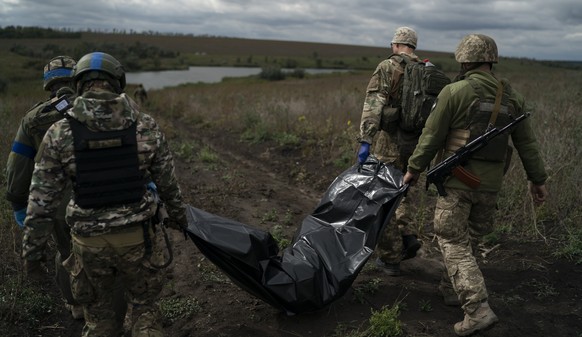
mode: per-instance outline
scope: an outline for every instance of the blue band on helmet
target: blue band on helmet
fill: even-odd
[[[68,68],[57,68],[59,69],[54,69],[49,71],[44,74],[44,80],[46,81],[56,77],[72,77],[73,71],[72,69]]]
[[[27,145],[14,141],[12,145],[12,152],[19,154],[25,157],[32,159],[34,159],[34,158],[36,154],[36,149],[31,146]]]
[[[103,54],[104,53],[98,52],[94,52],[91,58],[90,65],[90,67],[88,68],[95,70],[99,70],[102,68]]]

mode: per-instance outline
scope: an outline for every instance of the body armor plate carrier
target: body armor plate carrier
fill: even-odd
[[[93,132],[84,125],[73,118],[69,118],[74,140],[74,144],[76,168],[76,179],[74,183],[74,200],[81,208],[94,208],[139,202],[145,194],[145,189],[143,173],[139,169],[139,163],[137,146],[136,123],[124,130],[100,132]]]
[[[501,128],[510,123],[515,118],[515,110],[509,99],[511,90],[508,84],[502,80],[498,87],[499,103],[492,99],[485,99],[483,90],[477,82],[471,78],[467,79],[479,97],[480,98],[471,105],[470,111],[467,117],[467,129],[470,130],[470,135],[467,141],[469,143],[486,132],[489,127],[493,126]],[[491,140],[483,149],[481,149],[472,156],[473,159],[496,162],[502,162],[506,160],[507,148],[509,144],[509,134],[503,134]],[[497,113],[494,112],[497,106]]]

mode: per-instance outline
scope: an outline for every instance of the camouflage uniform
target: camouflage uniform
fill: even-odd
[[[56,97],[56,92],[52,92],[50,98],[44,102],[40,102],[30,109],[22,119],[6,164],[6,174],[7,184],[6,199],[11,202],[15,211],[26,207],[28,198],[31,179],[34,167],[34,159],[43,138],[48,128],[54,123],[64,117],[63,113],[56,110],[53,102]],[[68,273],[62,268],[62,261],[70,255],[71,239],[68,226],[65,221],[65,202],[55,213],[55,223],[52,235],[57,247],[57,252],[55,258],[56,282],[63,296],[68,304],[76,304],[71,293]],[[72,72],[75,61],[67,56],[58,56],[49,61],[44,70],[45,76],[43,88],[49,92],[56,83],[65,81],[70,83],[60,83],[64,86],[71,86]],[[67,185],[63,194],[63,201],[69,201],[71,192],[70,185]]]
[[[420,59],[414,54],[401,53],[400,55],[392,55],[378,65],[371,78],[367,87],[360,127],[360,141],[373,145],[373,154],[381,161],[394,166],[405,172],[408,159],[417,143],[420,132],[407,132],[399,128],[398,109],[404,67],[402,57],[418,63]],[[378,246],[380,259],[386,263],[397,264],[403,259],[403,246],[402,237],[410,235],[418,236],[418,224],[415,224],[413,216],[416,212],[417,205],[420,195],[418,188],[412,187],[397,209]],[[407,31],[400,28],[396,31],[393,43],[406,39],[410,40],[406,35]],[[416,47],[416,37],[410,41],[403,40]]]
[[[434,218],[435,230],[449,277],[466,313],[466,318],[488,300],[488,296],[484,280],[473,253],[477,241],[483,236],[491,232],[493,228],[496,199],[503,179],[504,161],[479,160],[473,158],[463,167],[480,178],[481,184],[477,189],[472,189],[452,175],[444,184],[448,196],[438,196]],[[475,81],[489,100],[495,100],[499,82],[491,73],[476,69],[466,72],[463,79],[447,86],[441,91],[436,105],[431,112],[417,146],[408,163],[408,171],[413,174],[418,174],[424,170],[444,144],[448,144],[447,137],[451,137],[451,130],[460,130],[469,128],[467,121],[471,120],[470,106],[480,99],[470,81]],[[518,152],[529,179],[533,184],[543,185],[547,177],[536,140],[530,125],[531,120],[527,119],[517,125],[511,132],[511,139]],[[525,100],[517,91],[510,89],[508,105],[518,117],[526,111]],[[491,149],[501,157],[505,154],[507,143]],[[495,56],[488,56],[482,62],[497,63],[497,50],[495,46]],[[476,61],[464,60],[458,50],[456,55],[459,63],[478,62],[481,58]],[[466,335],[472,331],[460,329],[455,331],[460,335]],[[503,127],[499,123],[499,117],[496,126]],[[466,327],[472,325],[465,322]]]
[[[147,98],[147,93],[145,89],[142,84],[139,84],[137,88],[135,89],[133,94],[134,98],[139,104],[143,104],[146,102]]]
[[[138,202],[93,208],[82,208],[75,201],[76,195],[67,205],[67,221],[70,225],[73,239],[73,254],[64,264],[73,276],[71,287],[76,300],[84,305],[86,323],[83,332],[83,336],[115,336],[122,333],[115,321],[112,305],[114,294],[113,290],[117,274],[123,281],[128,302],[133,305],[132,336],[163,336],[157,300],[162,288],[160,270],[153,267],[160,260],[159,234],[153,233],[149,224],[156,211],[154,196],[148,189]],[[160,198],[164,199],[170,218],[170,226],[177,228],[187,226],[185,208],[174,172],[173,160],[165,137],[152,117],[139,111],[137,105],[125,95],[97,89],[85,92],[75,100],[71,109],[67,111],[67,118],[55,123],[47,132],[43,140],[33,175],[28,205],[23,244],[23,257],[33,260],[41,258],[49,234],[54,224],[51,216],[57,209],[63,188],[69,181],[74,181],[78,175],[73,135],[69,119],[73,119],[95,132],[123,130],[136,123],[137,151],[140,172],[145,172],[145,181],[153,181],[157,186]],[[86,65],[99,65],[101,61],[112,59],[118,64],[111,56],[103,53],[93,53],[85,56]],[[144,226],[153,238],[151,258],[145,258]],[[78,91],[83,85],[76,76]],[[93,71],[88,74],[92,76],[103,71]],[[123,81],[118,90],[124,87],[124,72]]]

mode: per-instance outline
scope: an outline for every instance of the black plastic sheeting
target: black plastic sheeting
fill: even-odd
[[[203,254],[229,276],[233,282],[243,289],[288,314],[294,314],[320,310],[345,294],[373,252],[384,228],[390,219],[404,194],[407,186],[402,186],[402,172],[371,157],[363,166],[355,165],[342,173],[334,180],[313,212],[303,220],[290,245],[279,254],[277,244],[269,232],[206,212],[189,205],[187,210],[189,223],[188,234]]]

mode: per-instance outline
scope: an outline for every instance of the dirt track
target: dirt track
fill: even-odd
[[[406,336],[453,336],[452,325],[463,317],[460,308],[444,306],[437,290],[441,267],[438,250],[428,227],[424,237],[423,256],[402,263],[403,276],[395,278],[386,276],[374,267],[365,268],[347,294],[329,307],[319,312],[289,317],[250,295],[231,283],[204,282],[200,266],[212,267],[190,242],[179,241],[177,250],[181,251],[173,270],[176,296],[193,296],[202,303],[203,312],[190,319],[179,321],[168,327],[171,336],[345,336],[354,328],[364,329],[372,308],[376,310],[401,300],[405,308],[400,315]],[[332,167],[321,167],[314,158],[306,158],[292,152],[265,145],[251,145],[239,143],[236,135],[205,134],[197,137],[221,156],[221,163],[212,170],[201,168],[200,163],[177,163],[178,171],[188,202],[209,212],[268,230],[275,224],[285,222],[285,234],[290,238],[302,219],[314,209],[326,188],[342,170]],[[582,331],[582,307],[580,303],[582,268],[562,261],[553,261],[543,242],[521,243],[506,241],[480,260],[491,297],[491,305],[501,319],[500,323],[480,336],[579,336]],[[381,282],[378,291],[368,293],[359,291],[374,282]]]

